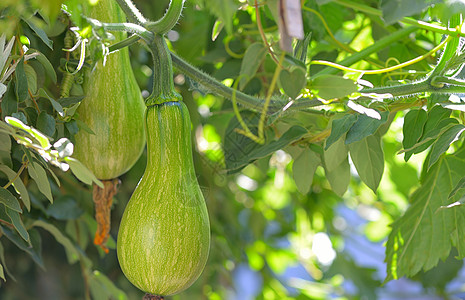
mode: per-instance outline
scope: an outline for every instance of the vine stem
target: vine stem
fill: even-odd
[[[354,72],[366,74],[380,74],[389,72],[393,71],[409,66],[418,62],[430,56],[436,52],[444,47],[453,37],[449,36],[445,40],[428,52],[427,53],[405,62],[394,66],[377,70],[360,70],[351,68],[331,62],[327,61],[316,60],[311,62],[310,64],[323,65],[329,66],[341,70],[350,72]]]
[[[143,26],[153,32],[163,35],[169,32],[177,23],[181,15],[185,0],[171,0],[170,4],[167,11],[162,18],[154,22],[146,22]]]
[[[122,9],[130,21],[138,24],[141,25],[145,24],[147,21],[131,0],[116,0],[119,5]]]
[[[105,23],[101,22],[102,26],[107,30],[114,31],[123,31],[136,34],[143,38],[147,43],[151,43],[154,39],[154,34],[145,28],[140,25],[139,25],[132,23]],[[122,40],[125,41],[127,40]]]
[[[172,65],[178,69],[182,73],[188,76],[205,87],[211,92],[231,100],[233,96],[234,89],[224,85],[209,75],[203,72],[191,65],[175,54],[169,51],[171,58]],[[251,110],[261,112],[264,105],[263,99],[257,98],[241,92],[237,90],[236,97],[238,103]],[[323,105],[320,101],[314,99],[310,100],[300,100],[289,106],[289,110],[302,109]],[[113,52],[137,42],[140,38],[140,36],[132,36],[114,45],[109,48],[109,52]],[[288,101],[271,99],[269,105],[270,111],[266,111],[269,115],[280,111],[288,104]],[[108,23],[105,25],[107,30],[125,30],[125,23],[116,24]],[[152,34],[151,32],[140,26],[136,27],[141,32],[137,34],[145,32]],[[153,45],[154,49],[161,46]],[[153,39],[150,43],[156,38],[154,34]]]
[[[369,56],[374,53],[375,53],[397,41],[403,39],[410,34],[418,29],[412,26],[396,31],[390,35],[382,38],[370,46],[354,54],[339,62],[338,64],[344,66],[349,66]],[[326,74],[336,74],[338,71],[338,69],[328,67],[317,73],[314,77]]]
[[[259,9],[258,2],[257,0],[253,0],[255,1],[254,3],[256,15],[256,20],[258,29],[260,33],[260,35],[267,49],[275,63],[279,65],[280,63],[276,57],[272,49],[270,44],[269,44],[264,32],[263,27],[261,22],[261,18]]]

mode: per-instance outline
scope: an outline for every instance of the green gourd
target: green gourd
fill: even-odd
[[[195,175],[191,145],[191,126],[188,109],[183,102],[174,101],[148,106],[146,114],[146,124],[148,160],[145,172],[124,211],[119,230],[117,244],[118,259],[123,272],[130,282],[143,291],[153,294],[166,296],[178,293],[189,287],[200,275],[207,261],[210,244],[210,228],[206,205]]]
[[[95,134],[80,130],[75,137],[75,147],[74,156],[95,174],[98,179],[105,180],[115,178],[129,170],[139,158],[145,145],[144,122],[145,105],[131,67],[128,49],[124,48],[107,56],[105,65],[100,61],[92,72],[87,70],[83,85],[85,97],[77,110],[80,120],[86,124]],[[99,0],[97,4],[90,9],[87,15],[103,22],[126,22],[125,16],[115,0]],[[127,34],[120,32],[114,32],[115,40],[111,43],[115,43],[124,39]]]

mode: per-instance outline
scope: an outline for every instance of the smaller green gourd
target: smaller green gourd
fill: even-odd
[[[191,144],[191,126],[188,109],[183,102],[174,101],[148,106],[146,113],[146,124],[148,161],[145,172],[125,209],[121,222],[118,235],[117,248],[118,259],[123,272],[130,282],[140,289],[151,294],[167,296],[181,292],[190,286],[200,275],[205,266],[208,256],[210,244],[210,227],[206,205],[195,175]]]
[[[140,89],[133,74],[128,49],[124,48],[115,53],[108,55],[105,66],[100,60],[95,69],[86,71],[83,85],[85,97],[77,110],[80,119],[92,130],[94,135],[81,129],[75,137],[75,147],[74,156],[84,164],[99,180],[107,180],[119,177],[134,165],[142,153],[145,145],[144,122],[144,116],[145,106]],[[115,0],[99,0],[97,4],[89,9],[88,16],[104,22],[123,22],[127,19]],[[115,42],[121,41],[126,37],[126,33],[120,32],[114,32]]]

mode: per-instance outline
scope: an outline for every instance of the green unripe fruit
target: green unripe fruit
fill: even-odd
[[[189,287],[200,275],[207,261],[210,243],[210,229],[206,205],[195,175],[192,156],[189,112],[183,102],[168,102],[162,104],[150,106],[146,113],[147,150],[148,158],[145,172],[125,209],[119,229],[117,245],[118,260],[125,275],[135,286],[148,293],[165,296],[178,293]]]
[[[145,145],[144,124],[144,117],[145,105],[131,67],[128,49],[124,48],[107,56],[105,67],[101,61],[97,63],[96,70],[86,72],[83,86],[85,97],[77,110],[80,120],[86,124],[95,134],[80,130],[75,137],[75,149],[74,156],[95,174],[98,179],[105,180],[115,178],[129,170],[139,158]],[[90,9],[88,16],[104,22],[125,22],[126,18],[116,2],[112,0],[99,0],[97,4]],[[115,42],[125,39],[126,33],[114,32]]]

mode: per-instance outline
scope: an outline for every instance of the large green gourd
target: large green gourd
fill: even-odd
[[[115,53],[109,54],[104,67],[101,60],[93,72],[88,71],[85,77],[84,86],[85,97],[77,111],[79,117],[95,134],[95,136],[81,129],[75,137],[75,149],[74,156],[83,163],[101,180],[116,178],[130,169],[141,155],[145,144],[144,125],[144,115],[145,105],[131,67],[128,49],[124,48]],[[125,22],[125,16],[115,0],[99,0],[97,4],[91,8],[87,15],[103,22]],[[115,40],[111,43],[123,40],[126,34],[121,32],[114,32]]]
[[[189,287],[200,275],[206,263],[209,251],[210,239],[210,229],[206,205],[195,175],[192,156],[189,112],[183,102],[168,102],[148,107],[146,114],[147,147],[148,159],[145,172],[125,209],[118,232],[117,253],[120,265],[127,278],[142,291],[158,295],[170,295],[178,293]]]

